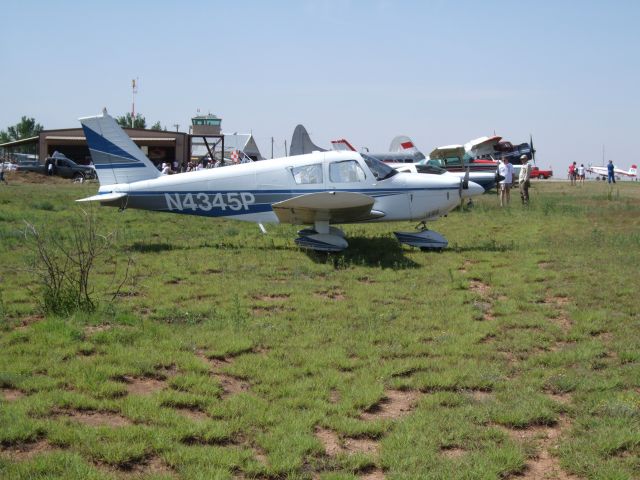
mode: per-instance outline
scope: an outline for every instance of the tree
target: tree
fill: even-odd
[[[29,118],[25,116],[22,116],[21,121],[13,126],[9,126],[6,131],[0,131],[0,142],[3,143],[19,140],[36,136],[43,130],[43,126],[37,123],[33,117]]]
[[[131,113],[127,112],[126,115],[117,117],[116,121],[121,127],[132,128],[132,117]],[[133,128],[146,128],[146,118],[139,114],[136,114],[133,123]]]
[[[151,130],[155,130],[159,131],[163,130],[159,121],[155,122],[150,128]]]

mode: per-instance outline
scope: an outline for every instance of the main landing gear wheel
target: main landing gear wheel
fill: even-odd
[[[448,241],[444,236],[437,232],[427,229],[425,222],[421,222],[417,227],[418,232],[394,232],[399,242],[405,244],[419,248],[424,251],[440,251],[448,246]]]
[[[316,222],[313,228],[306,228],[298,231],[299,238],[295,239],[295,243],[301,248],[325,252],[340,252],[348,247],[348,242],[345,240],[343,231],[337,228],[328,226],[328,222]]]

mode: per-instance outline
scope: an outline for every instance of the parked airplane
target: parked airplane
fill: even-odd
[[[314,226],[300,231],[295,243],[304,248],[326,251],[339,251],[349,246],[342,231],[330,225],[356,222],[414,220],[425,222],[446,214],[458,205],[461,199],[481,194],[484,189],[475,183],[443,175],[417,175],[400,173],[370,155],[353,152],[316,152],[266,161],[163,176],[105,110],[102,115],[80,118],[100,184],[98,194],[78,201],[97,201],[107,206],[236,219],[259,223],[287,223]],[[425,228],[415,232],[395,232],[399,242],[423,248],[444,248],[448,242],[443,236]]]
[[[597,179],[603,178],[604,179],[608,178],[608,171],[607,166],[590,166],[585,169],[589,173],[597,175]],[[614,174],[617,178],[623,176],[633,178],[637,178],[637,165],[633,164],[631,168],[627,171],[614,167]]]
[[[497,163],[492,161],[482,160],[472,161],[467,154],[466,146],[459,145],[440,147],[433,150],[428,158],[418,149],[410,138],[406,136],[397,136],[391,141],[390,152],[383,153],[370,153],[370,155],[386,163],[401,172],[441,174],[448,173],[462,179],[469,171],[469,180],[482,186],[485,190],[489,190],[495,186]],[[355,150],[348,141],[342,139],[331,142],[335,150]],[[469,142],[470,147],[479,147],[496,138],[499,140],[502,137],[494,137],[490,139],[485,137]]]

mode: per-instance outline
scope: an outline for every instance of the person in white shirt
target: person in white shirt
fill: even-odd
[[[164,175],[168,175],[170,172],[170,167],[168,163],[162,163],[162,167],[161,174]]]
[[[530,179],[532,167],[531,163],[526,155],[522,155],[521,158],[522,162],[522,166],[520,170],[519,177],[519,184],[521,199],[523,205],[529,205],[529,193]]]
[[[505,157],[500,163],[498,167],[498,173],[503,179],[499,183],[500,205],[502,207],[509,204],[510,200],[510,189],[513,182],[513,165],[509,161],[509,159]]]
[[[585,168],[583,164],[582,164],[577,168],[578,176],[578,181],[582,184],[584,184],[585,176]]]

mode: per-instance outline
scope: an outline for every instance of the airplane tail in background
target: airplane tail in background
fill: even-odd
[[[289,151],[289,156],[301,155],[311,153],[314,151],[325,151],[327,150],[317,146],[312,142],[308,133],[304,126],[299,124],[295,127]]]
[[[79,119],[81,123],[96,171],[100,185],[106,185],[122,183],[129,183],[142,180],[152,179],[161,175],[159,171],[110,115],[106,112],[106,108],[101,115],[90,117],[84,117]]]
[[[630,176],[637,176],[637,165],[633,164],[635,165],[632,165],[628,172]]]
[[[408,136],[400,135],[394,138],[391,142],[389,151],[394,153],[398,152],[405,153],[409,155],[414,155],[417,159],[421,159],[425,158],[424,155],[414,144],[412,140]]]

